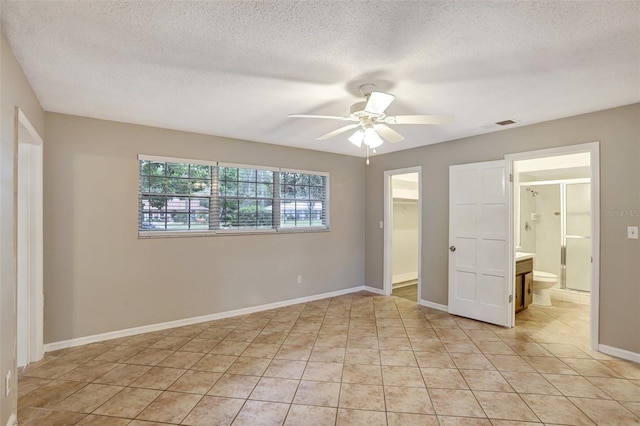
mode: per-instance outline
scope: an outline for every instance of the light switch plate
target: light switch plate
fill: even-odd
[[[379,221],[379,229],[383,229],[384,227],[384,223],[383,221]]]
[[[627,238],[630,239],[638,239],[638,226],[628,226],[627,229]]]

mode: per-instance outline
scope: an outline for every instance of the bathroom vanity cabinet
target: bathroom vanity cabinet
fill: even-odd
[[[533,257],[516,261],[515,276],[515,301],[514,306],[516,314],[517,313],[527,308],[530,303],[531,305],[533,298]]]

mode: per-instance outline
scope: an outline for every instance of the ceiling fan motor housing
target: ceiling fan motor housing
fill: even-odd
[[[355,119],[368,118],[373,121],[384,116],[384,114],[379,114],[365,111],[365,107],[368,101],[361,101],[363,102],[358,102],[354,104],[350,107],[350,117]]]

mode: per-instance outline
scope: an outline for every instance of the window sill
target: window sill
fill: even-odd
[[[189,232],[177,231],[138,231],[138,239],[176,238],[209,237],[249,235],[289,234],[298,233],[316,233],[329,232],[331,228],[325,227],[311,227],[307,228],[288,228],[260,230],[228,230],[206,231],[193,231]]]

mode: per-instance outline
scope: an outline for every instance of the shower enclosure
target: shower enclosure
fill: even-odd
[[[558,288],[583,292],[589,292],[591,288],[591,187],[589,178],[525,182],[520,182],[520,244],[522,251],[536,253],[535,269],[556,274],[559,278]]]

